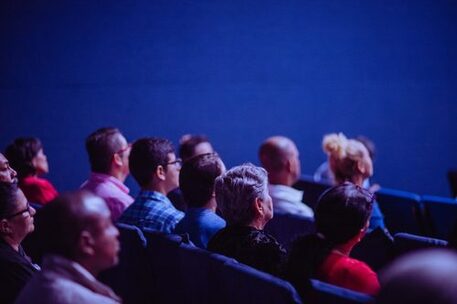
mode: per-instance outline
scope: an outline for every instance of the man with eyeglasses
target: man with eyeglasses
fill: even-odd
[[[89,191],[104,199],[111,213],[111,218],[114,222],[119,218],[123,211],[133,202],[133,198],[129,194],[129,188],[123,184],[129,173],[129,163],[130,145],[120,131],[116,128],[100,128],[88,136],[86,140],[86,149],[88,154],[91,167],[91,173],[89,179],[82,184],[81,189]]]
[[[30,259],[25,253],[21,245],[24,238],[34,230],[34,220],[35,210],[29,204],[23,193],[18,187],[16,183],[6,182],[0,182],[0,284],[1,288],[0,297],[0,303],[13,303],[19,293],[35,272],[39,270],[39,267],[33,264]]]
[[[137,140],[132,147],[129,160],[130,172],[142,189],[133,204],[126,209],[120,218],[118,222],[137,226],[141,229],[145,228],[166,233],[171,233],[174,229],[177,223],[184,217],[184,213],[176,209],[169,200],[166,195],[172,190],[179,186],[179,173],[181,166],[181,160],[176,158],[172,143],[166,139],[148,137]]]

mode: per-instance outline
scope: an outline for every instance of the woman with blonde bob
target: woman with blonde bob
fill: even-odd
[[[362,187],[365,180],[373,175],[373,164],[367,149],[361,142],[353,139],[349,139],[342,133],[333,133],[324,136],[323,141],[323,151],[327,154],[330,168],[335,178],[335,184],[338,185],[348,181],[358,186]],[[370,221],[369,232],[379,227],[385,230],[385,226],[382,213],[376,201],[374,202]]]

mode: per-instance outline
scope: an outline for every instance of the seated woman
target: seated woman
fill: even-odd
[[[38,177],[49,172],[47,158],[43,151],[43,147],[41,141],[37,138],[31,137],[29,138],[18,138],[11,144],[7,147],[5,153],[12,167],[17,171],[20,188],[30,202],[43,205],[54,199],[58,194],[53,185],[48,180]]]
[[[365,180],[373,175],[373,165],[367,148],[359,141],[351,139],[347,139],[342,132],[338,134],[334,133],[324,136],[323,143],[323,150],[328,154],[329,165],[334,177],[335,184],[338,185],[348,181],[362,187]],[[385,229],[384,217],[376,201],[373,205],[370,221],[369,232],[377,228]]]
[[[227,223],[226,227],[215,234],[208,243],[208,250],[216,252],[234,258],[238,261],[263,271],[276,275],[281,275],[286,253],[282,246],[270,235],[263,231],[264,226],[273,216],[272,200],[268,193],[268,183],[267,172],[262,168],[250,164],[246,164],[233,168],[217,178],[215,184],[216,201],[223,216]]]
[[[307,296],[310,277],[332,284],[372,295],[376,295],[380,287],[376,273],[364,263],[349,257],[351,250],[363,237],[367,229],[373,204],[373,197],[370,192],[352,183],[347,182],[331,188],[321,196],[315,211],[316,234],[301,236],[293,243],[286,269],[286,276],[296,287],[301,294]]]
[[[28,234],[34,230],[34,222],[33,218],[35,211],[28,203],[23,193],[15,183],[10,183],[0,182],[0,279],[0,284],[1,288],[0,297],[0,303],[13,303],[20,291],[31,277],[33,273],[40,269],[39,267],[31,263],[30,259],[26,256],[21,246],[21,242]]]

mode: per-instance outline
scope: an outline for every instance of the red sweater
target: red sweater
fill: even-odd
[[[45,204],[57,197],[58,193],[52,184],[48,180],[34,176],[28,176],[21,180],[19,184],[20,187],[29,202],[34,203]]]
[[[335,252],[331,252],[319,269],[319,279],[325,282],[345,288],[375,296],[379,292],[380,287],[377,275],[369,266],[362,262],[339,253]]]

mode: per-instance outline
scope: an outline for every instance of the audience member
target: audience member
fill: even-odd
[[[430,249],[412,253],[401,257],[381,272],[380,277],[382,287],[376,302],[380,304],[427,304],[431,303],[438,304],[453,304],[457,303],[457,279],[455,274],[457,273],[457,256],[454,252],[441,249]]]
[[[0,153],[0,182],[15,183],[17,183],[17,173],[14,169],[10,167],[10,165],[8,161],[3,154]]]
[[[179,186],[179,172],[182,160],[176,158],[173,147],[171,142],[165,139],[155,138],[143,138],[138,140],[133,144],[130,156],[130,169],[131,173],[141,188],[139,195],[135,199],[134,203],[127,208],[120,218],[119,222],[137,226],[141,229],[145,228],[167,233],[171,233],[174,229],[177,223],[184,217],[184,213],[176,209],[169,200],[166,195],[172,190]]]
[[[268,193],[268,181],[267,172],[262,168],[249,164],[245,164],[233,168],[217,178],[215,184],[215,194],[219,208],[228,225],[213,236],[208,245],[209,250],[234,258],[241,262],[263,271],[276,275],[281,275],[286,253],[282,246],[278,243],[274,237],[263,231],[264,226],[273,216],[272,200]]]
[[[205,154],[214,152],[213,148],[207,137],[203,135],[195,135],[187,134],[182,136],[180,140],[179,153],[180,158],[185,162],[187,160],[197,155]]]
[[[222,161],[216,153],[209,153],[196,156],[185,161],[179,175],[179,184],[185,199],[188,204],[188,208],[184,217],[178,224],[174,233],[188,233],[192,242],[199,247],[206,248],[209,240],[215,233],[226,226],[225,221],[215,213],[217,206],[214,190],[214,183],[216,178],[225,172],[225,167]]]
[[[302,202],[303,192],[291,187],[299,178],[301,170],[300,166],[299,153],[297,148],[293,141],[288,138],[281,136],[274,136],[265,140],[260,147],[259,152],[259,158],[263,167],[267,170],[269,179],[269,193],[272,198],[274,214],[294,214],[309,217],[313,217],[313,210]]]
[[[333,173],[329,166],[329,162],[325,160],[325,162],[321,164],[313,175],[313,179],[318,182],[322,182],[331,184],[335,184],[335,178]],[[367,137],[362,135],[358,135],[355,139],[363,144],[366,148],[372,161],[374,160],[376,153],[376,148],[374,142]],[[370,179],[366,178],[363,182],[363,187],[370,190],[371,192],[375,192],[379,190],[379,185],[377,184],[370,185]]]
[[[189,159],[195,156],[214,152],[213,148],[207,137],[203,135],[196,135],[186,134],[181,137],[180,141],[179,152],[179,156],[184,162]],[[183,196],[180,188],[179,187],[169,192],[167,196],[175,207],[177,209],[181,211],[186,211],[188,207],[186,201]]]
[[[36,274],[25,286],[18,298],[17,303],[55,304],[86,303],[120,303],[119,299],[110,288],[96,280],[96,276],[102,271],[111,267],[118,262],[118,252],[120,248],[118,238],[119,232],[112,223],[109,210],[102,199],[88,192],[81,191],[62,195],[41,209],[40,234],[47,236],[42,240],[45,254],[42,272]]]
[[[330,168],[334,175],[336,185],[349,181],[361,187],[362,187],[365,179],[373,175],[373,165],[367,149],[361,142],[352,139],[348,139],[341,133],[338,134],[334,133],[325,136],[323,140],[323,150],[328,154]],[[373,205],[370,221],[369,232],[377,228],[385,229],[384,218],[376,200]]]
[[[43,146],[40,140],[34,137],[26,137],[24,138],[18,138],[6,148],[5,154],[11,165],[17,172],[20,187],[29,201],[33,203],[41,204],[45,204],[55,198],[58,194],[55,188],[48,180],[38,177],[48,173],[49,169],[47,158],[43,151]]]
[[[286,271],[287,277],[296,287],[299,292],[306,297],[310,278],[316,278],[325,282],[375,296],[379,289],[379,283],[376,273],[363,262],[353,259],[349,256],[354,245],[362,239],[368,227],[373,201],[373,194],[358,186],[347,182],[337,186],[333,187],[326,191],[320,198],[315,211],[316,233],[300,237],[294,242],[290,253]]]
[[[129,194],[129,188],[123,184],[129,173],[129,162],[130,146],[125,138],[119,130],[115,128],[100,128],[88,136],[86,140],[86,148],[89,158],[91,169],[91,173],[88,179],[81,185],[81,189],[89,191],[103,198],[107,205],[111,213],[111,220],[116,221],[127,207],[132,204],[133,199]]]
[[[18,187],[16,183],[12,183],[0,182],[0,279],[0,284],[1,288],[0,297],[0,303],[13,303],[20,291],[36,271],[40,268],[33,264],[22,248],[21,243],[26,236],[28,234],[34,230],[34,222],[33,218],[35,211],[28,203],[23,193]]]

